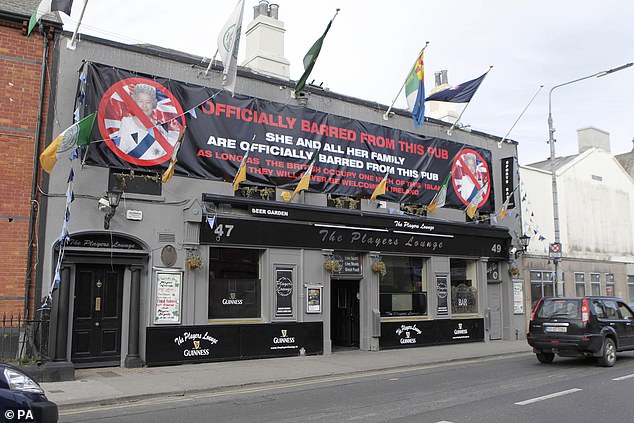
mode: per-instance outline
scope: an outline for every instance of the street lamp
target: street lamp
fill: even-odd
[[[554,132],[551,108],[551,100],[553,91],[557,88],[575,83],[584,80],[595,77],[601,77],[631,67],[634,63],[630,62],[612,69],[601,71],[594,74],[566,82],[552,87],[549,92],[548,105],[548,118],[549,134],[550,154],[550,160],[552,179],[553,210],[554,222],[554,228],[555,244],[560,245],[559,211],[557,190],[556,167],[554,139]],[[560,266],[561,256],[552,258],[555,264],[555,276],[556,296],[563,296],[563,282],[561,276],[561,270]]]

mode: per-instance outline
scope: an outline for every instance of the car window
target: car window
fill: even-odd
[[[610,300],[605,300],[604,299],[603,304],[605,310],[606,316],[609,319],[619,319],[618,308],[616,301]]]
[[[625,304],[621,303],[618,304],[620,317],[622,319],[629,320],[633,320],[634,316],[630,310]]]
[[[559,318],[580,319],[580,305],[579,300],[557,299],[549,300],[543,301],[540,309],[537,314],[537,317],[546,319],[551,318]]]
[[[600,301],[596,300],[593,300],[592,304],[595,313],[598,318],[606,318],[606,315],[603,307]]]

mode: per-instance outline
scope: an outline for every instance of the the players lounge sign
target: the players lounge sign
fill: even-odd
[[[87,151],[87,162],[107,166],[162,171],[166,168],[180,137],[184,137],[177,154],[176,175],[215,180],[231,181],[247,151],[247,183],[294,189],[307,166],[314,162],[309,191],[343,195],[369,197],[379,182],[388,174],[387,192],[380,198],[403,203],[429,203],[448,174],[452,174],[446,204],[462,207],[488,182],[481,209],[491,212],[491,151],[442,139],[422,136],[404,131],[342,117],[297,106],[238,95],[234,97],[215,88],[201,87],[172,80],[140,75],[108,66],[89,63],[85,65],[86,74],[85,95],[78,96],[85,101],[84,113],[97,112],[97,121],[93,133],[93,141]]]

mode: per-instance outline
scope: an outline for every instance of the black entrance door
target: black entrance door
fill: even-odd
[[[359,347],[359,281],[338,281],[334,280],[330,282],[332,287],[331,310],[331,338],[334,346],[349,347]]]
[[[123,266],[101,265],[78,265],[76,272],[71,361],[80,367],[88,365],[108,365],[120,363],[121,347],[122,294],[123,286]]]

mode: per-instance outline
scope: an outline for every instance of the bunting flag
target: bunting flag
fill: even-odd
[[[298,81],[296,87],[294,91],[295,97],[299,97],[300,94],[304,88],[307,80],[314,66],[322,47],[325,38],[339,10],[338,8],[335,14],[328,24],[326,29],[322,35],[311,47],[308,51],[303,60],[304,72]]]
[[[448,174],[445,179],[439,191],[435,195],[430,203],[427,208],[427,213],[433,213],[437,207],[442,207],[445,205],[448,187],[449,181],[452,174]]]
[[[92,113],[69,127],[54,139],[45,149],[40,156],[40,162],[43,169],[50,174],[59,157],[60,154],[65,152],[78,146],[89,144],[89,137],[91,133],[96,114]]]
[[[172,154],[172,157],[168,166],[168,167],[162,176],[162,182],[165,183],[169,182],[174,174],[174,170],[177,159],[177,155],[183,140],[185,132],[186,127],[183,127],[183,131],[182,131],[178,140],[174,147]]]
[[[487,191],[488,187],[488,181],[481,188],[474,197],[469,204],[466,209],[466,213],[469,217],[469,218],[473,219],[478,208],[483,199],[484,195]]]
[[[65,246],[70,237],[68,227],[71,215],[71,204],[75,198],[73,190],[74,178],[74,169],[71,167],[67,181],[68,183],[66,194],[66,202],[64,216],[61,233],[58,239],[59,251],[53,278],[53,280],[49,289],[47,300],[51,300],[53,291],[57,289],[61,280],[61,266],[63,259]]]
[[[310,180],[314,164],[314,160],[304,173],[294,191],[289,201],[293,201],[291,200],[301,191],[306,190],[309,188]]]
[[[27,33],[27,38],[40,20],[43,16],[56,11],[62,12],[69,16],[71,12],[73,0],[41,0],[38,6],[31,16],[28,24]]]
[[[415,126],[418,127],[424,124],[425,100],[424,77],[424,70],[423,51],[417,59],[414,67],[405,87],[408,104]]]
[[[371,196],[370,201],[374,201],[379,195],[381,195],[385,194],[386,190],[388,174],[387,172],[381,181],[375,188]]]
[[[469,102],[488,73],[488,72],[477,78],[455,86],[446,89],[435,93],[426,98],[425,101],[437,101],[459,103],[467,103]]]
[[[217,39],[218,51],[221,57],[223,64],[223,77],[222,84],[225,89],[233,94],[235,90],[235,85],[237,77],[237,64],[240,38],[244,7],[244,0],[238,0],[234,11],[220,32]]]

